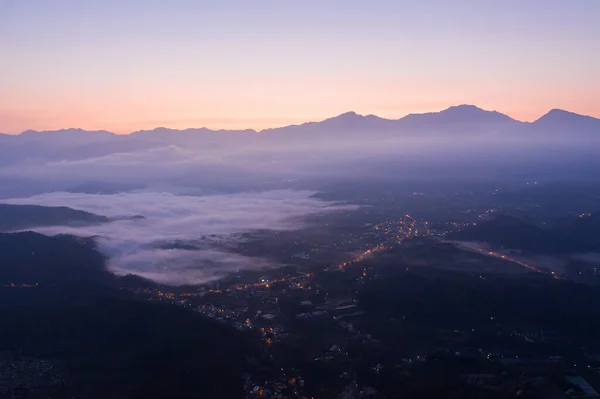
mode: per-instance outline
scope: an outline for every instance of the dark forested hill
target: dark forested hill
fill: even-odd
[[[70,225],[75,224],[86,224],[105,223],[109,221],[107,217],[65,207],[50,207],[31,205],[0,204],[0,231],[7,231],[18,230],[42,226]]]
[[[0,373],[11,372],[15,378],[42,384],[24,393],[10,389],[11,384],[0,384],[0,396],[38,398],[191,398],[242,398],[242,371],[246,369],[247,359],[260,359],[258,342],[253,337],[205,318],[189,309],[161,303],[151,303],[120,287],[132,283],[133,276],[122,280],[105,270],[105,257],[97,251],[93,240],[64,235],[50,237],[33,232],[0,233]],[[54,382],[44,385],[35,378],[41,369]],[[35,363],[40,370],[21,367],[23,360]]]
[[[86,239],[65,235],[60,235],[51,237],[32,232],[22,232],[18,233],[0,233],[0,284],[35,284],[58,284],[77,281],[106,281],[113,276],[105,270],[105,257],[95,249],[95,245],[92,239]]]
[[[28,289],[0,288],[0,316],[2,323],[0,330],[0,363],[3,354],[55,362],[62,383],[41,389],[38,396],[18,396],[27,397],[86,398],[90,399],[111,398],[242,398],[242,374],[248,358],[259,358],[257,342],[252,337],[207,319],[192,311],[171,305],[142,301],[123,291],[90,284],[78,284],[64,287],[41,287]]]

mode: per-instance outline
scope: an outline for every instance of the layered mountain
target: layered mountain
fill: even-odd
[[[571,129],[575,128],[580,129],[588,129],[595,130],[597,133],[600,126],[600,119],[595,118],[588,116],[581,115],[571,112],[559,109],[553,109],[535,121],[533,124],[538,127],[543,128],[561,128],[565,127]]]
[[[256,131],[251,129],[243,130],[213,130],[206,128],[176,130],[162,127],[151,130],[143,130],[134,132],[129,135],[131,139],[137,142],[142,141],[149,143],[161,143],[165,145],[194,146],[206,149],[221,145],[234,145],[239,146],[248,143],[256,142],[258,135]]]
[[[27,143],[41,141],[54,145],[69,145],[107,141],[117,138],[116,134],[104,130],[94,131],[89,131],[81,129],[69,128],[70,129],[51,130],[45,131],[27,130],[21,133],[18,140],[21,143]]]
[[[319,133],[323,134],[341,132],[349,133],[354,132],[368,133],[370,135],[393,132],[405,135],[424,133],[443,133],[447,131],[481,132],[485,134],[485,129],[497,131],[499,126],[506,128],[517,127],[523,123],[495,111],[487,111],[472,105],[460,105],[451,107],[443,111],[420,114],[411,114],[399,119],[387,119],[372,115],[360,115],[354,112],[349,112],[318,122],[313,122],[262,131],[261,133],[278,133],[293,132],[302,134],[313,133]]]
[[[433,112],[421,114],[410,114],[398,120],[404,125],[413,127],[432,126],[439,126],[457,124],[461,125],[474,124],[488,124],[492,125],[497,124],[518,124],[522,123],[504,114],[494,111],[487,111],[472,105],[460,105],[458,106],[453,106],[441,112]]]
[[[340,115],[317,122],[309,122],[298,125],[292,125],[284,127],[263,130],[259,133],[266,135],[271,134],[276,134],[280,135],[290,133],[308,134],[311,133],[328,133],[326,132],[336,133],[341,131],[346,132],[373,132],[389,131],[397,128],[397,120],[386,119],[373,115],[360,115],[355,112],[347,112]]]
[[[258,135],[293,133],[355,131],[375,133],[392,131],[403,132],[435,129],[441,132],[457,126],[467,130],[472,126],[481,129],[485,127],[496,128],[501,125],[507,128],[528,127],[533,131],[547,129],[554,131],[561,130],[567,134],[577,131],[600,135],[600,119],[556,109],[552,110],[532,123],[521,122],[497,111],[487,111],[473,105],[459,105],[450,107],[442,111],[408,115],[399,119],[387,119],[372,115],[361,115],[354,112],[347,112],[337,116],[320,121],[263,130],[259,132],[251,129],[241,130],[214,130],[206,128],[195,128],[180,130],[161,127],[155,129],[135,131],[129,135],[119,135],[106,131],[87,131],[79,129],[68,129],[49,131],[37,131],[29,130],[17,135],[0,135],[0,142],[21,144],[39,142],[68,146],[111,142],[142,141],[164,144],[201,140],[200,137],[213,135],[222,139],[241,140],[254,138]]]
[[[525,142],[530,146],[569,142],[575,143],[569,156],[577,156],[579,151],[591,151],[587,145],[580,145],[593,140],[600,141],[600,119],[590,117],[559,110],[553,110],[533,123],[521,122],[496,111],[487,111],[472,105],[458,105],[441,111],[421,114],[411,114],[399,119],[387,119],[372,115],[361,115],[354,112],[348,112],[322,121],[262,130],[213,130],[205,128],[177,130],[162,127],[151,130],[136,131],[128,135],[118,135],[105,131],[86,131],[78,129],[70,129],[40,132],[27,130],[19,135],[0,135],[0,166],[50,164],[57,169],[72,161],[83,161],[81,171],[89,164],[115,164],[125,166],[129,163],[140,164],[139,158],[157,158],[156,149],[161,153],[188,152],[187,156],[193,158],[199,154],[209,162],[222,160],[224,155],[239,154],[254,160],[253,156],[265,160],[265,154],[282,158],[272,159],[273,163],[285,162],[289,155],[286,151],[329,159],[332,152],[342,149],[348,154],[353,149],[362,149],[365,144],[371,146],[379,143],[390,142],[385,151],[401,150],[404,137],[413,141],[421,139],[455,139],[454,144],[463,139],[474,139],[484,144],[489,140],[499,140],[506,143]],[[508,151],[518,151],[520,146],[511,146]],[[507,151],[500,151],[498,156],[507,156]],[[104,173],[105,169],[96,169],[98,175]],[[494,147],[484,147],[484,150],[492,152]],[[560,151],[567,150],[564,146],[560,146]],[[165,162],[177,163],[166,158]],[[549,155],[547,159],[559,159]],[[91,175],[88,179],[100,179]]]

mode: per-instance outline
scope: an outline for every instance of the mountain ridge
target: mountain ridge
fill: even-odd
[[[164,127],[136,130],[129,133],[119,134],[105,130],[87,130],[79,128],[73,128],[37,131],[29,129],[17,134],[1,134],[3,139],[7,136],[32,138],[37,135],[70,136],[85,134],[92,134],[98,138],[133,137],[164,134],[173,134],[186,135],[202,133],[246,133],[250,134],[267,133],[282,130],[295,130],[317,126],[322,126],[334,128],[349,128],[356,129],[355,124],[360,128],[392,128],[397,124],[407,124],[421,122],[437,124],[454,123],[482,123],[487,121],[511,123],[544,127],[552,122],[590,124],[600,123],[600,119],[593,117],[555,108],[540,117],[532,122],[523,122],[495,110],[486,110],[471,104],[462,104],[449,107],[443,110],[424,113],[411,113],[396,119],[384,118],[373,114],[363,115],[353,111],[348,111],[338,115],[318,121],[308,121],[303,123],[263,129],[211,129],[206,127],[177,129]]]
[[[108,223],[110,220],[105,216],[95,214],[63,206],[58,207],[47,206],[0,203],[0,232],[21,230],[45,226],[63,226],[75,224],[79,225]]]

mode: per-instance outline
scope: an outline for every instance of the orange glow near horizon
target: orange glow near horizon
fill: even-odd
[[[162,126],[171,128],[262,129],[321,120],[350,111],[396,119],[411,113],[436,112],[454,105],[471,104],[487,110],[496,110],[521,121],[532,121],[555,108],[600,118],[600,52],[594,51],[600,38],[600,1],[584,0],[575,7],[565,2],[544,2],[544,13],[535,2],[484,2],[457,4],[446,1],[419,2],[376,0],[371,2],[273,1],[194,2],[102,1],[33,0],[0,3],[0,133],[18,133],[26,129],[44,130],[77,128],[125,133]]]
[[[512,96],[509,89],[485,85],[474,87],[469,95],[457,87],[436,85],[432,87],[398,83],[372,82],[328,82],[308,80],[291,82],[264,82],[262,87],[255,82],[238,82],[237,86],[200,92],[191,89],[178,91],[164,90],[160,87],[131,87],[123,92],[98,90],[85,96],[75,87],[58,97],[55,93],[42,93],[34,99],[17,94],[0,99],[0,132],[14,134],[28,129],[39,130],[51,130],[69,128],[81,128],[87,130],[106,130],[121,134],[139,130],[163,127],[178,129],[207,127],[213,129],[264,129],[321,120],[349,111],[365,115],[372,114],[385,118],[397,119],[411,113],[436,112],[454,105],[472,104],[487,110],[496,110],[522,121],[533,121],[555,107],[585,115],[600,117],[600,99],[592,90],[579,92],[543,90]]]

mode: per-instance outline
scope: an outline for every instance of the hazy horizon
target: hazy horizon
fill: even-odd
[[[145,129],[138,129],[125,132],[114,131],[102,128],[92,129],[86,129],[76,126],[63,127],[56,129],[47,129],[41,130],[31,129],[27,129],[17,132],[4,132],[0,131],[0,134],[18,135],[27,131],[43,131],[66,130],[99,131],[107,131],[119,135],[127,135],[142,131],[148,131],[160,129],[177,130],[184,130],[207,129],[215,131],[243,130],[252,131],[259,133],[265,131],[272,130],[311,123],[317,123],[343,116],[349,114],[355,114],[362,117],[372,116],[389,121],[398,121],[411,115],[419,115],[440,113],[454,108],[467,107],[474,107],[486,112],[497,112],[510,118],[518,122],[527,123],[533,123],[549,113],[553,111],[562,111],[596,119],[600,119],[600,115],[598,116],[581,114],[568,109],[552,108],[535,118],[531,120],[522,120],[502,112],[495,109],[484,109],[474,104],[455,104],[443,109],[420,112],[410,113],[397,117],[383,117],[378,115],[359,113],[352,110],[347,111],[340,114],[333,115],[319,120],[307,120],[285,125],[275,125],[257,129],[250,127],[245,127],[241,126],[235,129],[219,128],[212,128],[208,126],[191,126],[178,128],[167,126],[157,126]]]

